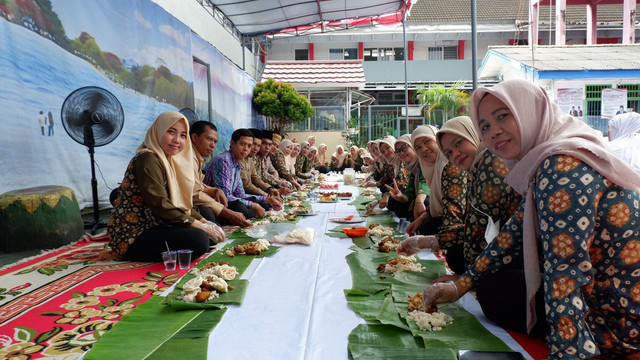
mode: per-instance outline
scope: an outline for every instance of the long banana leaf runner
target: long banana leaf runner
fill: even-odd
[[[451,359],[456,359],[455,353],[459,350],[502,351],[511,351],[505,344],[482,326],[475,317],[455,303],[443,305],[440,311],[454,317],[454,322],[440,331],[421,331],[412,320],[407,319],[408,296],[420,292],[437,277],[445,273],[444,263],[436,260],[417,260],[427,269],[422,272],[401,272],[394,276],[378,273],[376,269],[378,265],[397,255],[395,252],[381,253],[374,250],[351,247],[355,251],[346,257],[351,270],[353,282],[353,288],[345,291],[345,295],[352,309],[366,320],[395,328],[422,339],[423,348],[432,349],[443,349],[448,351],[440,355],[422,353],[418,350],[417,358],[428,357],[442,359],[450,358],[445,354],[453,354]],[[358,356],[378,358],[393,358],[402,352],[393,346],[377,346],[354,344],[350,337],[349,350],[354,358]],[[388,328],[375,328],[378,332],[387,333]],[[357,331],[366,333],[369,328],[361,328]]]

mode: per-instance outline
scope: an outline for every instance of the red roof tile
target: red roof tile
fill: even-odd
[[[262,74],[261,81],[271,78],[277,81],[290,83],[295,86],[306,85],[316,85],[313,87],[333,87],[337,86],[346,87],[361,87],[365,85],[365,79],[363,66],[361,60],[325,61],[314,60],[312,61],[268,61]]]

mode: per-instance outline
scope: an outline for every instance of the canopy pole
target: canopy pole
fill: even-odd
[[[472,72],[473,86],[473,90],[476,90],[478,86],[477,69],[477,23],[476,4],[476,0],[471,0],[471,21],[472,19],[471,25],[472,35]]]
[[[408,80],[407,62],[408,56],[407,50],[406,31],[405,21],[404,16],[402,21],[403,31],[403,52],[404,70],[405,92],[405,123],[406,131],[409,132],[409,115]],[[398,135],[400,135],[400,128],[398,128]]]

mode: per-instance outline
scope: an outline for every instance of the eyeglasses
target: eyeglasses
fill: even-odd
[[[401,153],[406,153],[409,147],[408,145],[404,145],[404,146],[396,150],[395,149],[395,154],[399,155]]]

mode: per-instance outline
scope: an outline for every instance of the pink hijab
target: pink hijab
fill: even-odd
[[[525,211],[523,223],[523,247],[528,305],[527,322],[529,331],[535,324],[535,294],[541,283],[538,258],[539,225],[532,191],[530,187],[538,167],[546,158],[558,154],[567,154],[580,159],[611,181],[630,190],[640,190],[640,174],[609,151],[602,136],[582,121],[561,112],[560,108],[550,100],[543,88],[524,80],[509,80],[490,88],[480,88],[473,93],[471,99],[471,116],[477,132],[481,133],[478,124],[478,105],[487,92],[495,96],[508,106],[518,124],[521,138],[521,150],[518,160],[503,160],[511,172],[504,180],[525,198]]]

